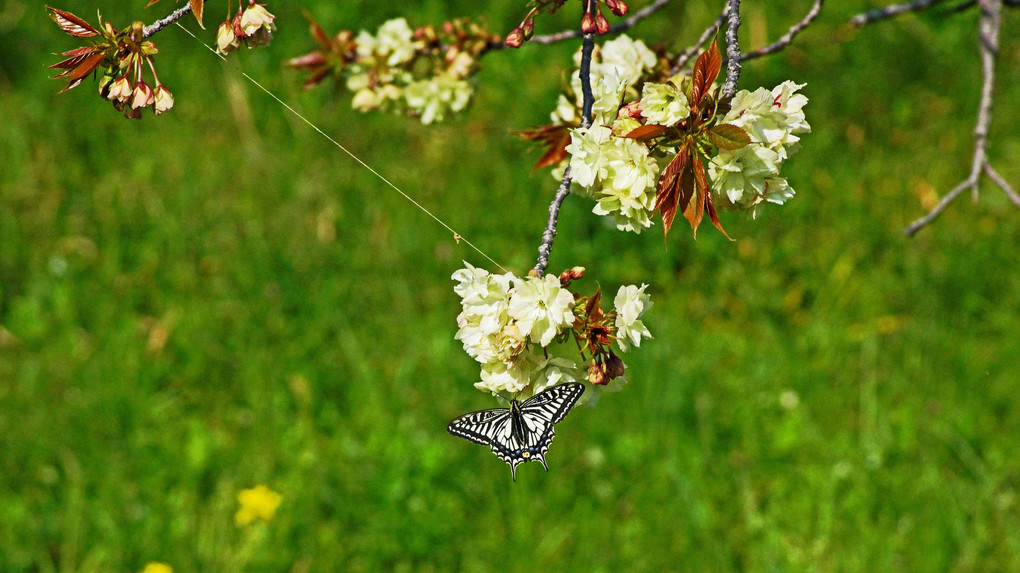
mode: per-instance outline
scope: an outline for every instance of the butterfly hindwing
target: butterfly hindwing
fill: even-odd
[[[541,392],[521,403],[511,399],[510,408],[484,410],[463,415],[452,421],[447,428],[450,433],[482,445],[489,445],[495,455],[510,465],[514,480],[517,465],[529,461],[540,461],[548,472],[548,466],[544,457],[555,436],[553,425],[562,420],[584,392],[584,385],[579,383],[564,383]]]

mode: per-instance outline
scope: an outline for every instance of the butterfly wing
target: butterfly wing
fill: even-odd
[[[585,390],[582,383],[564,383],[541,392],[521,404],[512,399],[510,409],[493,409],[465,414],[452,421],[447,428],[450,433],[482,445],[489,445],[494,454],[511,466],[512,477],[515,481],[516,466],[528,461],[540,461],[548,472],[548,466],[544,457],[555,435],[553,425],[563,419]]]
[[[474,412],[463,415],[450,422],[447,429],[450,434],[467,439],[480,445],[491,445],[494,438],[505,431],[504,428],[509,426],[510,416],[510,409],[499,408]]]
[[[585,388],[582,383],[570,382],[557,385],[535,395],[524,402],[521,407],[522,413],[536,419],[543,420],[550,425],[559,423],[576,403],[583,393]]]

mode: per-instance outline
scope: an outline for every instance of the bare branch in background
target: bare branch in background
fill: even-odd
[[[686,64],[689,61],[702,51],[702,47],[717,31],[726,20],[726,16],[728,8],[724,6],[723,11],[713,24],[706,29],[699,38],[697,42],[682,53],[677,59],[670,72],[671,75],[678,73]]]
[[[979,41],[983,72],[981,99],[974,133],[975,145],[971,171],[968,177],[944,197],[939,202],[929,213],[913,222],[905,231],[906,236],[912,236],[936,219],[964,190],[971,189],[973,200],[977,200],[981,175],[985,174],[1002,189],[1007,196],[1016,206],[1020,208],[1020,197],[1004,179],[988,164],[987,151],[988,127],[990,123],[995,83],[994,65],[998,53],[999,37],[1003,0],[977,0],[982,10],[979,25]]]
[[[905,13],[922,11],[932,6],[942,2],[945,0],[914,0],[916,1],[898,4],[879,9],[872,10],[858,15],[851,19],[850,23],[855,26],[859,27]]]
[[[610,28],[609,33],[616,33],[624,31],[632,27],[645,18],[653,14],[668,4],[672,0],[656,0],[652,4],[638,11]],[[570,30],[557,33],[532,37],[527,43],[550,44],[565,40],[582,37],[583,33],[579,30]],[[500,43],[500,48],[504,45]]]
[[[790,27],[787,33],[774,43],[749,53],[745,53],[740,57],[744,61],[775,53],[789,46],[797,35],[811,24],[815,19],[820,14],[824,0],[816,0],[809,11],[803,19]]]

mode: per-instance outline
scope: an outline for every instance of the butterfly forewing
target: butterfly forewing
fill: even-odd
[[[489,445],[494,454],[511,466],[512,476],[515,480],[516,466],[527,461],[541,461],[547,471],[548,467],[544,457],[555,435],[553,425],[562,420],[584,392],[583,383],[564,383],[540,392],[522,403],[512,400],[510,409],[493,409],[466,414],[452,421],[447,428],[450,433],[482,445]]]

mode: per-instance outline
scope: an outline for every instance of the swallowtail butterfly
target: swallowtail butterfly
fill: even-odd
[[[544,457],[555,435],[553,426],[564,418],[584,392],[584,384],[571,382],[557,385],[543,391],[522,402],[512,398],[508,408],[490,409],[466,414],[455,419],[448,426],[449,433],[469,440],[478,444],[490,446],[493,453],[511,466],[512,477],[515,481],[516,467],[522,463],[536,460],[541,461],[547,472],[548,466]]]

